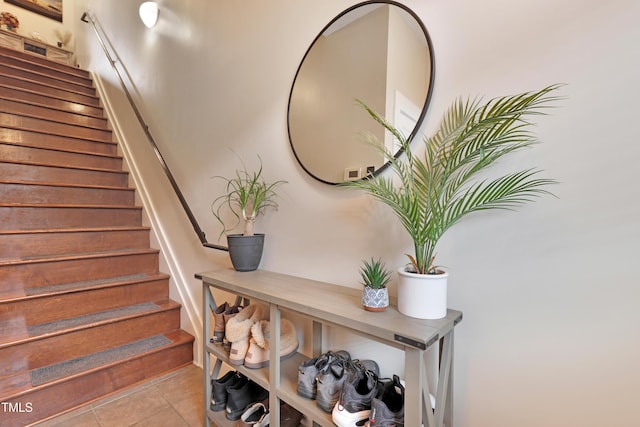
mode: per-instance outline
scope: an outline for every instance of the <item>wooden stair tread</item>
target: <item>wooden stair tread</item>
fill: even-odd
[[[83,114],[68,110],[52,108],[48,106],[26,101],[19,99],[10,99],[0,96],[0,100],[3,101],[0,105],[1,111],[35,119],[39,119],[57,123],[61,123],[99,130],[109,130],[108,125],[108,120],[104,117],[99,117]]]
[[[8,159],[0,160],[0,164],[4,163],[7,164],[15,164],[29,166],[46,168],[63,169],[69,169],[81,171],[94,172],[111,173],[109,174],[123,175],[128,176],[129,172],[123,170],[102,168],[81,166],[75,165],[59,164],[55,164],[32,161],[20,161]],[[25,182],[35,182],[33,181],[22,181]]]
[[[135,189],[130,187],[111,186],[105,185],[86,184],[70,183],[44,181],[35,181],[13,180],[0,178],[0,185],[13,185],[30,187],[34,187],[38,186],[43,187],[61,187],[81,189],[107,190],[122,191],[135,191]]]
[[[142,209],[142,206],[118,205],[92,204],[57,203],[8,203],[0,201],[0,207],[29,207],[38,208],[42,207],[55,208],[62,208],[93,209]]]
[[[31,145],[27,143],[22,143],[4,142],[0,141],[0,145],[15,146],[21,148],[29,148],[37,150],[53,152],[62,152],[72,154],[84,155],[98,157],[113,159],[122,160],[122,156],[118,155],[101,153],[89,152],[76,150],[65,148],[44,148],[36,146]]]
[[[0,230],[0,235],[33,234],[47,234],[72,233],[95,232],[124,231],[150,230],[150,226],[113,226],[111,227],[85,227],[73,228],[51,229],[50,228],[44,229],[28,229],[24,230],[20,229],[14,230]]]
[[[68,145],[85,147],[84,149],[80,149],[72,150],[80,153],[117,155],[117,144],[114,140],[106,141],[97,141],[89,139],[75,137],[54,135],[38,130],[30,130],[11,128],[4,128],[0,127],[0,143],[17,147],[27,147],[35,149],[65,150]],[[92,149],[87,149],[87,147],[92,147]]]
[[[100,125],[93,125],[86,123],[82,123],[82,119],[85,119],[85,122],[90,121],[96,121],[103,122],[104,118],[94,118],[63,111],[60,111],[59,114],[54,113],[44,114],[36,114],[35,112],[13,110],[9,113],[7,107],[3,107],[0,111],[11,115],[44,122],[46,123],[42,127],[47,126],[47,123],[64,126],[68,126],[77,129],[83,129],[95,131],[99,131],[111,133],[111,129],[104,122]],[[71,116],[77,116],[79,120],[72,120],[70,117],[68,118],[55,117],[60,115]],[[44,109],[49,110],[45,107],[33,106],[26,105],[27,108],[30,107],[37,110]],[[8,101],[4,100],[8,103],[25,104],[18,101]]]
[[[72,137],[98,141],[111,141],[113,132],[109,129],[96,129],[70,123],[57,122],[49,120],[45,118],[35,118],[13,113],[2,113],[0,116],[0,125],[5,128],[16,129],[23,129],[55,135],[62,136],[72,136]]]
[[[82,329],[94,328],[99,326],[132,318],[144,316],[153,313],[176,309],[180,307],[179,303],[169,300],[151,301],[134,305],[124,306],[118,308],[74,317],[35,325],[24,324],[24,316],[18,313],[8,313],[0,315],[2,322],[0,329],[0,350],[12,346],[17,346],[23,343],[44,339]],[[18,324],[22,324],[21,328],[14,327]]]
[[[0,87],[8,91],[21,94],[21,97],[29,97],[41,100],[45,100],[49,103],[64,105],[70,104],[75,106],[78,111],[93,111],[92,115],[100,116],[100,112],[104,112],[102,106],[97,100],[87,99],[76,96],[65,96],[64,91],[52,90],[46,92],[42,91],[36,84],[14,79],[10,76],[0,76]]]
[[[105,118],[104,109],[99,106],[90,106],[71,101],[62,100],[58,98],[52,97],[44,93],[39,93],[29,90],[4,84],[0,84],[0,94],[3,99],[51,109],[56,111],[73,112],[74,114],[97,118]]]
[[[94,290],[129,285],[135,283],[167,279],[171,276],[158,272],[156,273],[151,273],[112,277],[108,278],[76,282],[72,282],[60,285],[50,286],[46,286],[35,288],[26,288],[4,292],[0,292],[0,305],[28,299],[40,299],[51,296],[79,292],[84,292]]]
[[[92,107],[100,107],[100,102],[98,97],[94,95],[88,95],[45,84],[31,80],[3,74],[0,74],[0,84],[3,85],[21,89],[25,91],[30,91],[35,93],[44,94],[52,98],[73,102]]]
[[[29,67],[27,63],[17,60],[13,61],[8,59],[0,65],[7,70],[14,70],[18,72],[32,74],[39,78],[40,77],[59,81],[63,83],[76,85],[82,87],[90,88],[95,90],[91,78],[78,78],[72,75],[62,73],[58,71],[51,72],[51,68],[39,67]]]
[[[87,99],[89,103],[94,102],[91,100],[98,100],[97,94],[93,93],[87,93],[84,91],[76,89],[58,86],[53,83],[49,82],[44,82],[38,79],[33,76],[9,75],[3,73],[2,75],[9,78],[37,85],[43,88],[53,89],[62,93],[67,93],[70,95],[77,95]]]
[[[80,378],[89,374],[103,371],[107,371],[118,366],[124,366],[138,359],[144,358],[150,354],[158,354],[167,348],[193,343],[194,337],[187,333],[181,330],[174,330],[162,334],[172,342],[164,347],[157,348],[145,355],[137,355],[106,365],[101,366],[70,376],[34,387],[31,382],[31,372],[29,371],[7,377],[0,378],[0,400],[4,401],[8,401],[28,398],[29,395],[36,394],[38,391]],[[139,380],[128,385],[133,385],[141,381],[148,380],[154,376],[145,376]],[[177,368],[187,365],[183,364],[175,368]],[[92,400],[86,400],[87,403]]]
[[[86,70],[70,65],[48,60],[47,59],[38,57],[27,53],[14,50],[4,46],[0,46],[0,55],[7,57],[17,58],[25,63],[29,63],[35,66],[58,70],[58,71],[86,78],[90,78],[90,73]]]
[[[49,77],[52,77],[63,81],[76,83],[76,84],[93,87],[93,80],[91,75],[87,73],[83,75],[78,73],[69,73],[67,69],[63,70],[40,65],[20,58],[4,54],[4,52],[0,51],[0,58],[4,64],[21,70],[29,71]]]
[[[96,96],[96,90],[93,86],[64,79],[50,73],[43,73],[41,69],[30,69],[4,63],[0,63],[0,73],[6,76],[22,79],[55,88],[68,91],[79,94],[91,96]]]
[[[0,260],[0,267],[5,266],[10,266],[40,263],[47,263],[71,260],[102,258],[125,256],[133,254],[157,254],[159,250],[151,248],[147,249],[126,249],[91,252],[86,252],[74,254],[67,254],[56,256],[37,256],[15,260]]]

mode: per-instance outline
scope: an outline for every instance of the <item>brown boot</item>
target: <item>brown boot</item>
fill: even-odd
[[[224,313],[229,309],[229,305],[226,301],[225,303],[217,307],[214,311],[214,325],[213,336],[210,340],[211,343],[217,346],[222,345],[224,339],[225,331],[225,326]]]

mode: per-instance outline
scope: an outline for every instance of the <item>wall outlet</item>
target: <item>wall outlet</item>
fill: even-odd
[[[361,178],[361,169],[359,168],[346,168],[344,174],[344,180],[347,181],[352,181],[357,180]]]

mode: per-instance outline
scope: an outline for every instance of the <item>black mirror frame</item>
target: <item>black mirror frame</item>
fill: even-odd
[[[425,37],[429,52],[429,58],[431,66],[431,70],[429,78],[429,83],[424,104],[415,126],[408,138],[408,143],[412,142],[422,124],[431,100],[435,78],[435,56],[432,43],[431,38],[423,22],[415,12],[405,5],[393,0],[370,0],[358,3],[344,10],[331,20],[328,24],[324,26],[311,43],[305,53],[296,71],[289,95],[287,110],[287,128],[288,136],[291,148],[298,163],[306,173],[315,179],[326,184],[333,185],[339,185],[340,183],[331,182],[320,178],[307,169],[299,157],[295,149],[291,134],[290,112],[293,93],[298,76],[303,65],[310,51],[318,40],[325,32],[330,27],[338,20],[348,13],[357,8],[372,4],[385,4],[397,6],[411,15],[419,25]],[[379,168],[374,171],[372,175],[377,176],[390,166],[390,162],[387,161]],[[393,156],[397,158],[405,151],[401,149]],[[365,180],[366,176],[361,178]]]

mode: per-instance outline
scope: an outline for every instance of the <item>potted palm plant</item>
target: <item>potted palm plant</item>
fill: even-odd
[[[241,160],[243,168],[236,171],[235,176],[231,178],[216,176],[225,181],[226,193],[220,196],[213,201],[211,208],[214,217],[224,226],[220,235],[233,231],[242,221],[243,229],[243,234],[227,234],[227,239],[230,256],[234,268],[239,271],[252,271],[257,269],[261,259],[264,245],[264,233],[254,233],[255,220],[268,209],[277,209],[278,205],[275,200],[277,195],[276,188],[287,181],[280,180],[270,183],[266,182],[262,175],[263,170],[261,159],[258,155],[259,163],[258,169],[250,172]],[[230,211],[235,219],[235,223],[230,227],[225,224],[223,214],[226,209]]]
[[[398,298],[398,310],[411,317],[435,319],[446,316],[447,273],[434,264],[436,246],[445,232],[470,213],[496,209],[512,209],[548,192],[544,187],[556,181],[539,177],[539,171],[534,169],[521,170],[490,179],[485,172],[498,160],[509,154],[530,146],[537,142],[529,129],[531,116],[542,113],[557,97],[550,95],[559,85],[553,85],[537,91],[496,98],[484,103],[478,100],[457,100],[446,112],[439,128],[433,136],[424,138],[425,155],[419,156],[411,152],[408,140],[384,118],[359,101],[368,114],[396,138],[404,150],[404,157],[396,157],[380,142],[370,135],[369,142],[381,152],[389,162],[396,179],[379,175],[356,181],[347,182],[342,185],[362,189],[391,208],[413,241],[414,249],[413,254],[408,254],[409,262],[407,266],[399,269]]]
[[[360,271],[363,287],[362,305],[365,310],[377,312],[386,310],[389,304],[389,299],[388,290],[386,286],[391,281],[391,273],[380,259],[374,260],[372,257],[371,260],[363,260]]]

